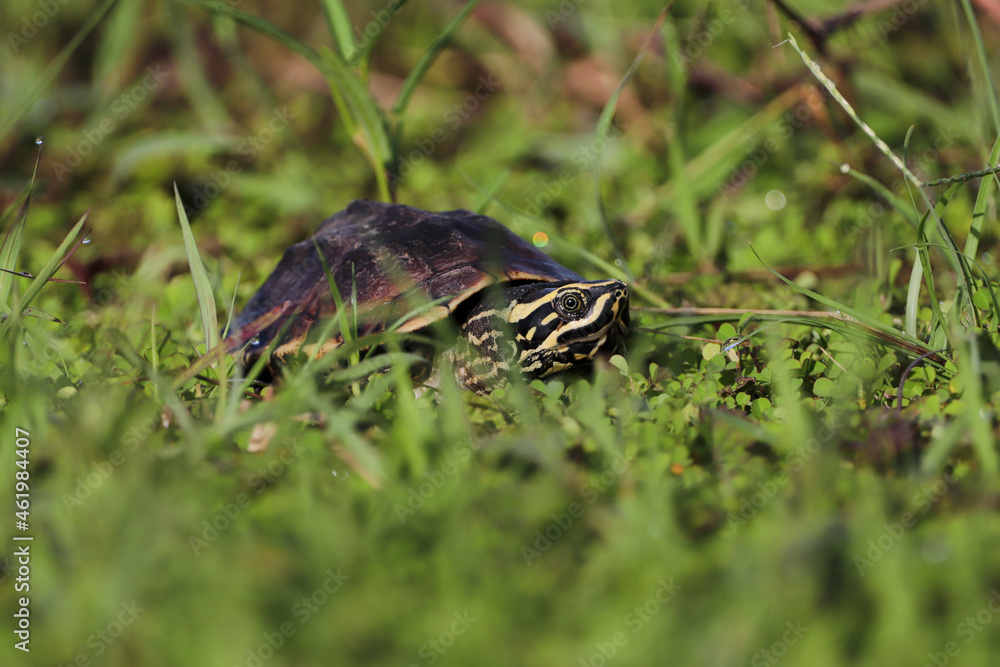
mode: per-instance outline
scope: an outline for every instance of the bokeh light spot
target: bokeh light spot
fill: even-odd
[[[780,210],[785,206],[786,200],[785,195],[780,191],[776,190],[772,190],[765,195],[765,204],[772,210]]]

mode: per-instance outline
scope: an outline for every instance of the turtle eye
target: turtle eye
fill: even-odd
[[[568,291],[559,296],[557,303],[557,310],[565,317],[572,318],[584,310],[587,304],[587,300],[585,295],[578,291]]]

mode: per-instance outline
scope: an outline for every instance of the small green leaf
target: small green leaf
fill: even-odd
[[[770,400],[764,397],[754,400],[751,407],[751,412],[753,416],[759,419],[763,418],[766,411],[772,408],[772,404]]]
[[[609,359],[609,363],[616,368],[627,378],[629,374],[629,369],[627,361],[623,356],[615,354]]]
[[[825,377],[820,377],[815,382],[813,386],[813,394],[819,397],[829,397],[833,395],[836,385],[833,381]]]
[[[990,291],[985,286],[976,291],[973,296],[973,302],[976,307],[987,311],[990,307]]]

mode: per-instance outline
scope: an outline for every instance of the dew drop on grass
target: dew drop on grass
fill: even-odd
[[[41,136],[36,137],[35,141],[36,145],[42,145],[44,141],[44,137],[40,135]]]
[[[841,173],[846,174],[850,173],[851,169],[850,165],[846,163],[843,163],[840,167],[840,169]]]
[[[82,241],[82,244],[90,244],[91,242],[90,234],[88,233],[84,238]]]

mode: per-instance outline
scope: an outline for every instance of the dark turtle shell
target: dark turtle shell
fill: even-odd
[[[408,206],[358,200],[322,223],[312,237],[288,248],[272,274],[234,320],[230,349],[235,352],[247,344],[242,356],[243,363],[252,363],[279,333],[289,317],[295,317],[273,353],[280,359],[302,347],[315,323],[336,313],[336,305],[318,249],[322,254],[344,303],[350,303],[353,289],[359,312],[358,335],[374,334],[399,321],[421,303],[442,302],[423,309],[397,327],[402,331],[415,331],[451,315],[462,303],[491,284],[507,282],[549,282],[582,280],[578,274],[564,267],[493,219],[461,209],[436,213]],[[279,307],[280,315],[257,332],[252,325]],[[328,341],[320,341],[319,355],[337,347],[344,340],[338,336]]]

